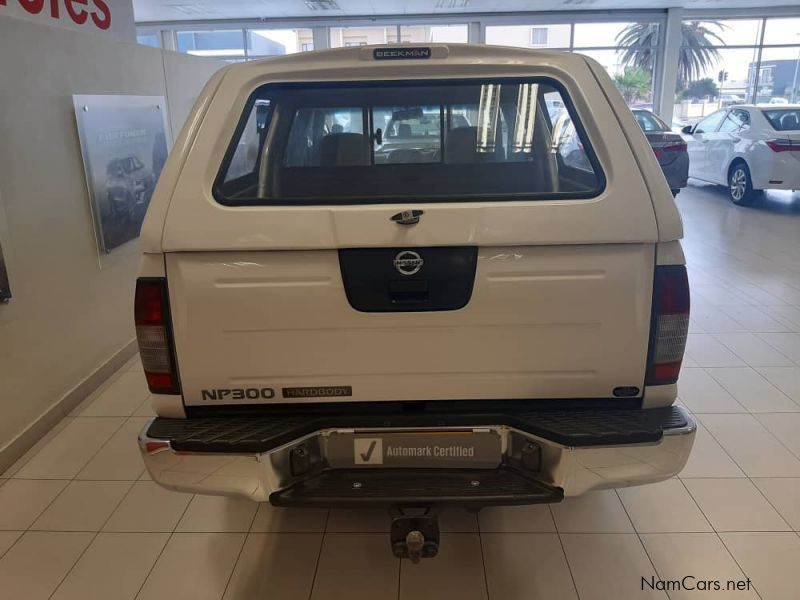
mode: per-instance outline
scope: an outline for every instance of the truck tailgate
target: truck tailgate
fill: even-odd
[[[339,250],[176,252],[165,255],[179,372],[186,405],[351,401],[467,399],[610,398],[619,387],[643,389],[649,333],[654,257],[653,243],[611,244],[474,248],[474,279],[465,306],[433,311],[402,304],[385,312],[352,305],[355,296],[343,277]],[[425,259],[432,249],[414,248]],[[386,249],[393,257],[404,249]]]

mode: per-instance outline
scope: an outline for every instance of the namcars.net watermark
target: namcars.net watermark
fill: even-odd
[[[676,591],[741,591],[753,589],[750,579],[736,580],[719,580],[698,578],[692,575],[687,575],[680,579],[665,580],[656,578],[655,576],[645,577],[641,577],[641,590]]]

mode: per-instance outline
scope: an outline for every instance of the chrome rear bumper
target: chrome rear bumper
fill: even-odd
[[[495,431],[501,438],[504,457],[510,457],[513,448],[519,448],[521,444],[532,444],[538,447],[541,454],[540,467],[530,478],[563,490],[564,496],[577,496],[596,489],[624,487],[660,481],[676,475],[685,465],[694,441],[696,426],[690,416],[680,409],[685,419],[685,425],[664,430],[660,439],[655,442],[575,447],[561,444],[506,425],[476,425],[475,429]],[[184,492],[234,496],[267,502],[272,493],[286,488],[303,478],[292,474],[290,455],[300,447],[319,464],[325,462],[328,438],[336,432],[374,432],[409,431],[409,428],[329,428],[321,429],[264,452],[240,453],[195,452],[175,450],[169,440],[148,437],[149,422],[138,438],[145,464],[153,480],[167,488]],[[437,431],[452,429],[460,431],[470,430],[469,426],[461,425],[453,428],[430,428]],[[427,429],[415,426],[414,431]]]

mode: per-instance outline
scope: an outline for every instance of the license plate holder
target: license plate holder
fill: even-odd
[[[326,442],[326,458],[332,468],[451,468],[484,469],[498,468],[502,460],[501,436],[496,431],[413,431],[391,432],[372,431],[362,432],[337,432],[330,433]]]

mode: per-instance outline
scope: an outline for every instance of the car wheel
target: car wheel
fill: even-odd
[[[741,206],[751,206],[759,194],[759,192],[753,189],[751,177],[748,166],[743,162],[736,162],[730,169],[728,180],[728,190],[731,201],[735,204]]]

